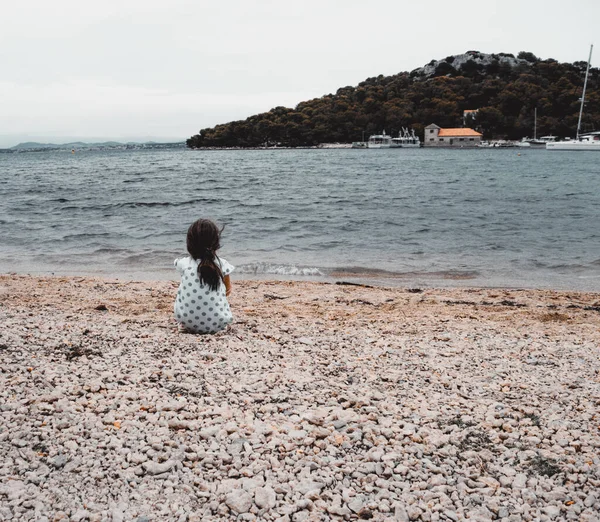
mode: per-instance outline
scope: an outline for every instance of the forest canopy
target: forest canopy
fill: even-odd
[[[575,135],[587,62],[560,63],[552,59],[541,60],[532,53],[523,51],[516,56],[509,53],[487,54],[470,51],[465,54],[432,61],[424,67],[408,72],[366,79],[357,86],[341,87],[336,93],[300,103],[294,108],[276,107],[268,112],[202,130],[187,140],[187,147],[287,147],[314,146],[324,143],[347,143],[384,131],[394,136],[404,127],[412,128],[422,137],[424,127],[432,123],[445,127],[472,127],[483,133],[485,139],[516,139],[533,135],[534,112],[537,108],[537,136],[552,134],[563,138]],[[587,87],[582,131],[600,130],[600,69],[591,67]],[[475,115],[464,118],[464,110],[478,110]]]

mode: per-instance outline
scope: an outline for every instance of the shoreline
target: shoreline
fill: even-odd
[[[487,288],[392,288],[265,280],[235,280],[230,301],[235,321],[229,329],[212,336],[180,334],[171,314],[178,281],[125,281],[112,278],[10,275],[0,275],[0,452],[0,516],[17,520],[188,520],[380,520],[550,520],[557,519],[598,520],[600,477],[600,293],[588,292]]]
[[[541,276],[534,280],[524,275],[510,279],[497,275],[485,275],[473,270],[420,271],[392,272],[380,269],[334,268],[322,268],[273,264],[273,271],[260,272],[239,264],[232,275],[232,281],[250,281],[334,284],[354,284],[368,287],[398,289],[407,288],[440,289],[453,290],[473,288],[482,289],[600,293],[599,280],[600,276],[576,276],[569,274],[560,277],[556,274]],[[32,267],[22,271],[17,271],[10,268],[0,272],[0,277],[16,276],[21,277],[46,278],[61,277],[65,278],[112,279],[123,281],[157,281],[178,281],[178,276],[170,265],[160,270],[125,270],[121,267],[117,270],[103,271],[99,266],[83,270],[73,267],[68,267],[51,270],[38,270]]]

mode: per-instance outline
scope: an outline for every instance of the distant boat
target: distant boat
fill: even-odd
[[[591,45],[586,71],[581,101],[580,110],[575,140],[568,139],[563,141],[550,142],[546,144],[546,150],[561,150],[574,151],[578,150],[585,151],[595,150],[600,151],[600,132],[581,133],[581,121],[584,107],[586,90],[593,48],[593,45]]]
[[[351,148],[358,149],[364,149],[368,148],[368,146],[367,142],[364,141],[364,132],[363,130],[362,137],[362,141],[358,142],[352,142],[352,144]]]
[[[556,141],[557,137],[550,135],[548,136],[543,136],[538,139],[534,139],[524,138],[519,142],[518,141],[517,146],[522,147],[542,148],[546,148],[546,144]]]
[[[546,148],[546,143],[553,142],[556,140],[556,136],[543,136],[538,139],[537,136],[537,108],[535,108],[534,113],[534,130],[533,139],[526,137],[516,144],[520,147],[542,148]]]
[[[511,148],[517,146],[516,142],[507,140],[493,140],[491,141],[484,141],[480,142],[477,146],[479,148]]]
[[[409,132],[408,128],[402,128],[402,130],[397,138],[392,138],[391,143],[391,148],[419,148],[421,144],[419,137],[415,135],[414,128]]]
[[[386,135],[385,130],[384,130],[381,135],[370,135],[368,142],[368,148],[380,149],[381,148],[390,148],[392,140],[391,136]]]

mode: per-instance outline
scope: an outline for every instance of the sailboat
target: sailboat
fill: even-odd
[[[582,96],[576,135],[574,140],[568,139],[564,141],[560,141],[548,143],[546,145],[546,150],[567,150],[569,151],[582,150],[586,151],[591,150],[595,150],[600,151],[600,131],[596,132],[580,133],[581,129],[581,121],[584,107],[586,90],[593,48],[593,45],[591,45],[589,57],[587,65]]]
[[[533,140],[527,137],[523,138],[517,145],[520,147],[543,148],[546,148],[546,144],[550,142],[554,142],[556,140],[556,136],[543,136],[538,139],[537,136],[537,107],[534,110],[534,135]]]

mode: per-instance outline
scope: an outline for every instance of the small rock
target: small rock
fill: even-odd
[[[320,491],[324,487],[323,483],[310,480],[306,480],[301,482],[296,486],[295,491],[299,492],[300,494],[304,495],[310,491],[316,490]]]
[[[550,505],[543,508],[542,509],[543,512],[548,516],[553,519],[558,517],[559,516],[561,511],[559,506]]]
[[[355,497],[347,504],[349,509],[354,512],[358,514],[363,507],[364,506],[364,502],[363,498],[357,497]]]
[[[457,513],[451,510],[445,510],[444,513],[445,516],[451,520],[456,521],[454,522],[458,521],[458,518]]]
[[[409,522],[410,519],[406,509],[402,504],[397,503],[393,506],[394,508],[394,520],[400,522]]]
[[[326,511],[330,514],[343,517],[348,516],[352,514],[350,510],[346,507],[336,506],[329,506]]]
[[[270,487],[269,486],[262,488],[257,488],[255,492],[255,504],[261,509],[269,509],[275,507],[276,503],[276,492]]]
[[[72,515],[70,520],[73,522],[79,522],[84,520],[88,520],[90,514],[87,510],[83,509],[79,509]]]
[[[69,456],[60,454],[50,459],[49,464],[56,468],[57,469],[59,469],[65,466],[69,460]]]
[[[176,464],[174,460],[170,460],[163,463],[157,463],[153,461],[145,462],[142,465],[142,466],[146,472],[151,475],[158,475],[170,471]]]
[[[235,489],[226,496],[225,503],[231,510],[238,514],[247,513],[250,509],[253,503],[252,497],[249,493],[242,489]]]
[[[523,473],[518,473],[513,480],[512,484],[512,488],[515,489],[523,489],[526,487],[527,479],[527,475]]]

